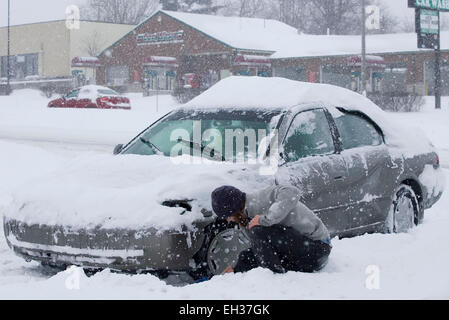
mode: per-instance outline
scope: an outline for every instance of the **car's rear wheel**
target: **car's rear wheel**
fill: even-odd
[[[392,202],[385,226],[386,232],[391,233],[406,233],[418,225],[419,217],[419,211],[420,209],[417,195],[411,187],[402,183],[396,190],[393,196]]]

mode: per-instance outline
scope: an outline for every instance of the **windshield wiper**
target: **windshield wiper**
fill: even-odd
[[[181,142],[187,145],[192,148],[194,148],[201,151],[201,152],[205,152],[209,155],[211,155],[212,159],[219,161],[226,161],[225,157],[218,151],[213,148],[212,148],[205,146],[201,143],[194,142],[189,140],[179,139],[178,142]]]
[[[139,137],[140,141],[149,147],[158,155],[162,155],[163,153],[150,141],[142,137]]]

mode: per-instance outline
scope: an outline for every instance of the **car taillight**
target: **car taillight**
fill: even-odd
[[[438,168],[440,165],[440,160],[438,154],[436,154],[436,160],[435,158],[436,162],[435,168],[436,166]]]
[[[109,98],[108,97],[104,97],[99,100],[104,103],[105,103],[109,102]]]

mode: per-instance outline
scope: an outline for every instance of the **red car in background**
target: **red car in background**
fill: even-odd
[[[130,100],[126,97],[120,95],[120,94],[109,88],[100,86],[88,85],[73,90],[66,95],[58,99],[49,102],[48,107],[53,108],[89,108],[112,109],[122,109],[129,110],[131,109]]]

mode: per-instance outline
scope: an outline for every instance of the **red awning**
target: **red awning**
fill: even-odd
[[[99,59],[96,57],[74,57],[76,58],[72,59],[72,67],[89,67],[93,68],[101,66]]]
[[[178,63],[177,58],[173,57],[155,56],[147,56],[144,61],[144,65],[155,66],[167,66],[178,67]]]
[[[247,55],[237,55],[234,61],[234,65],[255,66],[262,66],[271,67],[271,62],[270,58],[265,56]]]
[[[366,66],[368,67],[385,68],[386,66],[384,58],[379,56],[367,55],[366,58]],[[353,56],[348,58],[348,65],[353,66],[360,67],[362,63],[362,59],[361,55],[357,55],[359,56]]]

